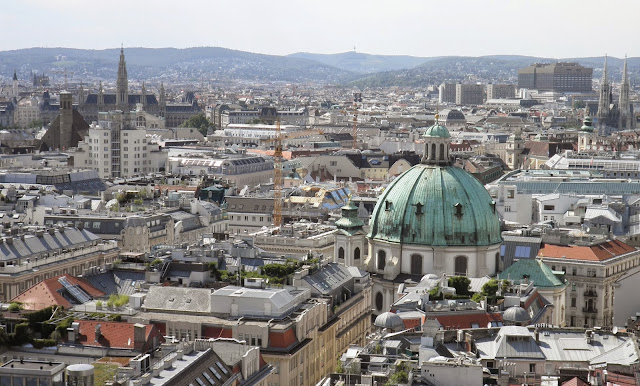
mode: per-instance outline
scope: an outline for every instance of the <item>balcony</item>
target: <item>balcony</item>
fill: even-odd
[[[582,309],[583,313],[592,313],[596,314],[598,312],[596,308],[594,307],[583,307]]]
[[[584,293],[584,296],[587,297],[597,297],[597,293],[596,291],[591,289],[587,289]]]

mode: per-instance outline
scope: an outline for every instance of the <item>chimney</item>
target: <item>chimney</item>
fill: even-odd
[[[539,332],[538,328],[535,328],[534,332],[535,336],[536,343],[538,344],[540,343],[539,338]]]
[[[95,327],[95,342],[98,342],[101,337],[101,324],[97,324]]]
[[[146,326],[142,324],[138,323],[134,324],[134,349],[137,350],[142,350],[145,344],[146,338]]]

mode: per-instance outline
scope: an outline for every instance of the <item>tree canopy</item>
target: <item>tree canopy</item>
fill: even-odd
[[[199,113],[199,114],[192,116],[186,121],[181,124],[180,127],[192,128],[196,128],[204,136],[206,136],[209,128],[215,129],[215,125],[206,117],[204,113]]]

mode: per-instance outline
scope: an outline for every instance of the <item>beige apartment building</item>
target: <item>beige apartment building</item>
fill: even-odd
[[[117,260],[119,252],[116,241],[105,241],[88,230],[61,226],[46,229],[34,227],[32,231],[13,232],[0,238],[0,299],[4,302],[8,301],[32,286],[49,278],[64,274],[79,275],[86,269],[104,266]]]

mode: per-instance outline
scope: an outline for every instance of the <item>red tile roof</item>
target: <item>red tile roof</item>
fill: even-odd
[[[232,338],[232,330],[230,329],[224,329],[220,327],[204,326],[203,325],[203,329],[202,334],[203,338]]]
[[[145,337],[144,344],[135,348],[134,333],[134,323],[75,320],[80,324],[79,332],[79,336],[76,342],[85,346],[135,350],[142,352],[146,352],[153,348],[153,339],[157,337],[157,345],[164,342],[164,338],[157,327],[151,324],[145,325]],[[96,333],[95,331],[98,324],[100,325],[100,337],[97,342],[95,339]]]
[[[501,313],[487,313],[465,314],[458,314],[452,313],[447,315],[437,316],[428,316],[428,318],[436,319],[445,329],[457,329],[472,328],[472,324],[476,324],[481,328],[486,328],[489,322],[502,322],[502,317]]]
[[[562,386],[589,386],[589,383],[584,382],[584,381],[577,377],[575,377],[563,383],[562,382]]]
[[[564,245],[543,244],[538,254],[540,257],[563,258],[577,260],[602,261],[631,252],[637,249],[619,240],[611,240],[603,243],[590,246]]]
[[[50,306],[61,306],[67,309],[72,307],[73,305],[61,295],[58,291],[64,287],[57,281],[61,277],[66,277],[67,281],[73,285],[78,285],[87,293],[93,297],[104,297],[104,293],[83,280],[70,275],[60,275],[43,281],[31,287],[10,301],[23,303],[25,309],[32,310],[38,310],[46,308]]]
[[[282,333],[276,332],[269,332],[269,346],[272,347],[287,348],[297,342],[296,336],[293,328],[289,328]]]

